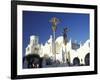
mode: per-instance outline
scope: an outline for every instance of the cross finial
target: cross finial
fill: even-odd
[[[52,18],[51,18],[50,22],[51,22],[53,26],[56,26],[60,21],[58,18],[54,17]]]

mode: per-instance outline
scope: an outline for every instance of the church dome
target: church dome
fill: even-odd
[[[57,38],[56,41],[58,43],[62,43],[63,41],[63,36],[61,36]]]

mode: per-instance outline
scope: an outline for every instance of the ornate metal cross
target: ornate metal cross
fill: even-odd
[[[64,43],[66,46],[67,42],[67,33],[69,30],[67,27],[62,30],[64,30],[63,33]]]
[[[54,17],[53,18],[52,17],[50,21],[52,24],[52,28],[53,32],[55,32],[57,27],[57,25],[60,21],[58,18]]]

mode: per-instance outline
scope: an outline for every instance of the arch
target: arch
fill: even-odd
[[[78,57],[75,57],[73,60],[73,65],[75,66],[79,66],[80,65],[80,61]]]
[[[86,66],[90,65],[90,53],[87,53],[84,60],[85,60],[85,64]]]
[[[41,60],[39,59],[41,59],[39,55],[37,54],[33,54],[35,53],[31,54],[30,54],[26,56],[23,58],[23,62],[24,68],[39,68],[41,65]]]

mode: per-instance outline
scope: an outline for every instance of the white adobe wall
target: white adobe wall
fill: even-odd
[[[88,40],[83,44],[85,45],[81,46],[78,50],[70,50],[71,62],[72,63],[73,63],[73,59],[76,57],[78,57],[80,61],[80,64],[85,64],[84,60],[86,55],[89,53],[90,53],[90,49],[88,45],[89,44],[89,40]],[[82,62],[81,60],[82,58]]]
[[[37,49],[35,48],[40,49],[40,46],[38,42],[39,40],[38,36],[36,36],[32,35],[31,37],[30,35],[30,41],[27,47],[26,48],[26,53],[25,54],[27,55],[33,53],[38,53],[39,51],[40,50],[35,50]]]
[[[39,53],[40,57],[44,57],[42,56],[46,55],[50,57],[54,57],[53,53],[52,52],[52,36],[50,36],[50,37],[46,43],[44,44],[46,45],[40,45],[38,42],[39,38],[38,40],[38,37],[34,36],[30,36],[30,42],[26,49],[26,55],[33,53]],[[82,45],[79,49],[75,50],[73,50],[71,46],[72,46],[72,42],[71,39],[70,39],[66,46],[67,55],[66,53],[68,59],[68,52],[70,55],[70,60],[73,65],[73,62],[74,58],[78,57],[80,61],[81,64],[85,64],[84,60],[86,55],[89,53],[90,53],[89,42],[89,40],[88,40],[83,44],[85,45]],[[63,43],[63,36],[59,36],[56,40],[56,51],[57,55],[56,53],[56,59],[62,62],[63,62],[63,51],[65,54],[65,45]],[[37,51],[35,51],[35,47],[36,48],[40,49]],[[34,42],[35,41],[37,42]]]

